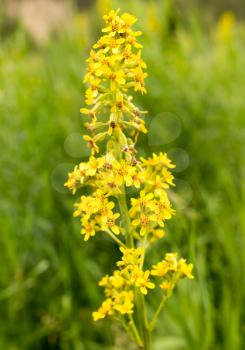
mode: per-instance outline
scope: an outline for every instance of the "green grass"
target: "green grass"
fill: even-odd
[[[112,269],[117,256],[114,244],[99,236],[85,244],[79,235],[79,224],[72,216],[74,198],[63,190],[62,183],[68,168],[80,160],[74,156],[74,147],[81,147],[81,154],[87,155],[83,144],[69,135],[83,132],[79,110],[83,103],[83,88],[84,61],[96,30],[90,32],[91,37],[87,38],[75,27],[70,33],[52,42],[41,50],[34,49],[22,31],[18,31],[2,43],[0,49],[0,158],[1,170],[0,225],[1,229],[0,244],[0,350],[59,349],[89,350],[114,349],[110,333],[116,334],[116,342],[125,342],[120,330],[108,322],[92,323],[90,312],[100,304],[102,295],[96,283],[103,274]],[[174,32],[168,29],[165,10],[159,6],[157,28],[142,3],[126,1],[124,6],[139,17],[139,25],[144,31],[144,58],[148,64],[147,95],[135,97],[139,104],[149,111],[149,129],[153,133],[154,116],[162,112],[168,112],[178,116],[181,132],[172,142],[158,146],[150,146],[147,137],[141,139],[141,152],[165,151],[180,147],[190,157],[190,166],[175,176],[189,185],[186,192],[179,186],[174,199],[178,214],[167,227],[168,235],[152,249],[149,257],[155,261],[167,250],[176,250],[195,264],[195,281],[182,281],[161,317],[155,337],[155,350],[241,350],[245,349],[244,268],[245,264],[244,161],[245,103],[243,93],[245,82],[245,52],[244,45],[245,29],[237,24],[232,42],[225,43],[215,41],[214,28],[207,33],[199,25],[195,16],[188,16],[185,28],[179,23]],[[149,313],[156,304],[155,298],[149,301]],[[164,135],[165,120],[157,128]],[[98,26],[94,16],[91,22]]]

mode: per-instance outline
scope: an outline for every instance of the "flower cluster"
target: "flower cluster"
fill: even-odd
[[[123,188],[132,187],[141,190],[137,198],[132,198],[129,213],[132,220],[132,232],[135,237],[144,236],[159,238],[163,237],[164,233],[163,229],[164,221],[170,219],[175,213],[171,206],[166,190],[169,186],[173,186],[173,177],[168,168],[174,167],[165,154],[160,153],[159,157],[154,154],[152,158],[144,159],[143,158],[133,165],[127,162],[126,159],[117,160],[113,154],[108,153],[106,156],[95,158],[92,155],[87,163],[80,163],[69,176],[66,186],[68,187],[75,193],[78,188],[82,186],[89,186],[93,192],[90,196],[81,196],[80,201],[75,204],[76,210],[74,215],[82,218],[81,221],[83,227],[82,232],[85,236],[85,240],[94,235],[96,231],[103,231],[105,227],[108,231],[110,225],[105,226],[105,222],[111,222],[111,229],[115,234],[119,234],[120,230],[116,225],[112,225],[119,216],[119,212],[114,214],[112,210],[115,206],[115,201],[116,197],[122,194]],[[91,222],[94,227],[91,231]]]
[[[143,261],[144,250],[141,248],[125,248],[121,247],[120,249],[123,254],[122,260],[117,263],[119,269],[114,271],[112,276],[105,275],[99,283],[99,286],[105,288],[106,299],[98,310],[93,313],[94,321],[103,318],[107,315],[113,315],[116,313],[123,315],[127,314],[129,315],[133,313],[134,303],[134,296],[135,288],[138,288],[142,294],[146,295],[149,289],[153,289],[156,285],[149,280],[150,272],[149,270],[144,271],[140,268]]]
[[[102,30],[104,34],[94,46],[90,53],[85,81],[88,85],[86,92],[86,103],[90,108],[82,108],[81,112],[90,118],[86,125],[91,134],[83,136],[92,151],[88,161],[80,163],[69,175],[65,185],[75,194],[80,188],[83,192],[75,205],[74,216],[81,219],[81,233],[86,241],[97,233],[107,235],[119,245],[123,257],[117,264],[117,268],[111,276],[107,275],[98,283],[104,289],[106,298],[98,310],[93,313],[94,321],[109,316],[113,316],[125,323],[125,317],[130,319],[130,327],[137,344],[143,344],[140,337],[146,330],[146,317],[142,315],[145,303],[141,301],[156,284],[149,279],[153,276],[160,277],[160,286],[165,294],[173,289],[178,280],[183,277],[192,278],[192,264],[188,265],[184,259],[177,260],[177,255],[172,253],[166,254],[165,259],[149,269],[144,269],[144,262],[147,248],[165,235],[164,225],[175,213],[169,199],[169,190],[174,184],[171,170],[174,166],[165,153],[154,154],[150,157],[138,159],[136,145],[139,132],[147,132],[144,119],[145,112],[140,111],[133,103],[133,99],[129,94],[129,89],[146,93],[144,81],[146,65],[141,57],[141,45],[136,41],[141,32],[132,30],[132,26],[136,21],[135,17],[126,13],[120,16],[118,11],[112,11],[104,17],[107,26]],[[135,308],[141,322],[135,324],[133,315]],[[107,140],[101,146],[97,144]],[[132,193],[129,200],[128,193]]]
[[[155,266],[154,264],[151,271],[151,275],[159,277],[162,279],[160,286],[164,291],[167,294],[172,291],[176,284],[179,279],[185,277],[192,279],[194,278],[192,274],[193,264],[187,264],[185,259],[181,258],[182,259],[177,260],[177,253],[168,253],[165,255],[165,259],[159,262]]]
[[[81,217],[81,222],[82,226],[81,233],[85,236],[84,239],[86,241],[98,231],[112,232],[117,235],[120,233],[120,229],[116,222],[120,215],[120,214],[116,212],[114,213],[112,209],[115,207],[115,203],[104,196],[103,191],[97,190],[90,196],[81,196],[80,201],[74,205],[76,209],[74,213],[74,217]]]
[[[142,93],[146,92],[144,81],[147,75],[144,71],[146,65],[141,56],[141,50],[142,46],[137,42],[137,37],[141,35],[141,31],[133,31],[131,27],[136,21],[135,17],[129,14],[125,13],[121,16],[118,15],[119,10],[111,12],[104,17],[107,26],[102,30],[104,34],[92,48],[88,61],[88,70],[84,80],[90,85],[86,91],[86,104],[91,108],[82,108],[80,112],[90,117],[90,121],[86,124],[89,131],[92,131],[93,136],[84,135],[84,139],[88,142],[93,154],[98,153],[99,149],[97,143],[105,139],[106,136],[112,136],[117,139],[122,147],[128,147],[130,152],[130,147],[124,134],[123,130],[127,128],[130,135],[136,138],[139,132],[146,132],[144,121],[140,117],[143,112],[136,108],[132,101],[132,97],[127,95],[128,89],[133,89]],[[104,113],[105,109],[109,111],[110,116],[106,121],[99,117]]]

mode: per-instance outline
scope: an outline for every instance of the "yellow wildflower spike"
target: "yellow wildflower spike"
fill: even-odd
[[[187,263],[185,259],[178,259],[176,253],[167,253],[163,260],[146,270],[144,266],[149,245],[165,236],[164,225],[175,213],[168,196],[170,188],[174,186],[174,178],[171,171],[175,166],[165,153],[154,154],[150,157],[138,159],[136,145],[140,133],[147,133],[144,117],[146,113],[134,105],[130,91],[146,93],[145,82],[147,66],[142,57],[141,44],[137,41],[142,32],[132,29],[137,19],[133,15],[126,13],[120,14],[120,10],[113,10],[104,16],[105,26],[102,30],[102,35],[94,45],[87,60],[87,73],[83,81],[88,85],[85,94],[86,107],[79,110],[89,120],[85,124],[90,134],[83,137],[91,151],[88,161],[80,163],[68,175],[68,179],[65,185],[74,193],[82,187],[84,191],[75,204],[74,216],[80,218],[82,235],[85,241],[99,234],[108,236],[119,245],[122,257],[116,264],[116,268],[111,275],[106,275],[99,281],[99,286],[103,288],[105,299],[97,310],[92,315],[95,321],[111,316],[124,322],[139,348],[151,349],[149,333],[155,323],[155,316],[148,328],[144,297],[157,285],[151,279],[160,279],[159,285],[162,290],[163,300],[156,312],[156,316],[179,280],[185,277],[193,279],[193,265]],[[140,322],[135,323],[134,309]],[[102,148],[98,145],[103,141]]]

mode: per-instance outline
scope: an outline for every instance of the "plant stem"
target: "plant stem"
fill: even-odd
[[[126,332],[133,342],[137,344],[137,339],[136,341],[135,335],[133,331],[131,326],[130,325],[128,326],[126,322],[122,316],[119,320],[120,321],[122,326]]]
[[[120,209],[122,221],[122,223],[125,229],[125,238],[127,247],[131,248],[134,247],[134,241],[131,232],[130,218],[129,217],[127,204],[126,200],[125,189],[123,185],[121,189],[122,191],[122,192],[118,198],[118,201]]]
[[[113,239],[113,240],[119,244],[119,246],[121,246],[125,248],[126,246],[120,239],[115,236],[112,232],[108,230],[108,231],[105,232]]]
[[[143,339],[143,349],[146,350],[152,350],[152,346],[151,335],[149,330],[147,317],[145,303],[144,296],[142,293],[138,292],[136,297],[137,299],[137,304],[138,308],[137,308],[140,327],[141,335]]]
[[[143,269],[145,257],[145,253],[147,245],[147,236],[145,236],[143,242],[142,248],[143,248],[142,260],[141,261],[140,268]]]
[[[138,330],[136,326],[132,315],[129,315],[129,325],[132,331],[132,332],[134,335],[135,340],[137,344],[141,347],[143,346],[142,340],[139,334]]]
[[[149,325],[149,330],[152,331],[154,330],[158,317],[161,311],[164,306],[167,299],[168,299],[168,295],[164,295],[154,315]]]
[[[154,330],[158,317],[161,311],[165,305],[166,302],[172,294],[174,288],[178,279],[178,274],[173,280],[170,288],[167,293],[163,295],[162,299],[153,317],[149,325],[149,330],[152,331]]]

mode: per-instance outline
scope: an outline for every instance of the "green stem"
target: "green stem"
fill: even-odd
[[[149,330],[147,317],[145,304],[144,295],[140,292],[138,292],[137,295],[137,300],[136,302],[138,306],[138,316],[140,327],[141,335],[143,339],[143,349],[146,350],[152,350],[152,345],[151,334]]]
[[[166,302],[172,294],[174,288],[179,277],[178,278],[178,274],[177,274],[172,281],[171,286],[167,293],[168,294],[164,294],[160,303],[149,325],[149,330],[152,331],[154,330],[158,317],[160,313],[165,305]]]
[[[129,325],[131,329],[135,339],[136,344],[140,346],[141,348],[143,347],[143,343],[138,331],[137,327],[136,326],[132,315],[129,315]]]
[[[119,320],[120,321],[122,326],[128,335],[131,339],[132,341],[137,343],[135,337],[135,335],[131,327],[130,326],[129,327],[122,316]]]
[[[131,248],[134,247],[134,241],[131,232],[131,226],[126,199],[125,190],[124,186],[122,186],[121,191],[122,189],[122,193],[118,196],[118,201],[120,209],[122,222],[123,226],[125,230],[125,239],[127,247]]]
[[[142,246],[143,250],[142,258],[140,266],[141,269],[143,269],[145,257],[145,255],[147,244],[147,234],[144,238]]]
[[[112,232],[108,230],[109,231],[105,231],[115,242],[119,244],[119,246],[121,246],[125,248],[126,246],[120,239],[115,236]]]
[[[164,295],[154,315],[149,325],[149,330],[152,331],[153,331],[156,325],[157,320],[160,313],[164,306],[167,299],[168,299],[168,295]]]

